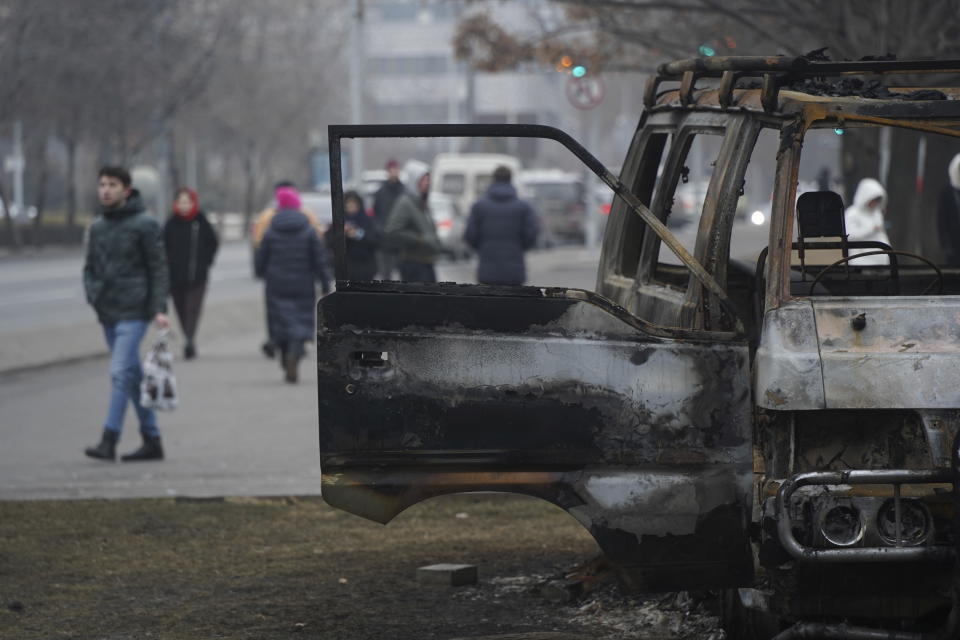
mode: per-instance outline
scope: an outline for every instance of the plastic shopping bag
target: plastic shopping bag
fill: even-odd
[[[145,408],[164,411],[176,409],[178,402],[178,396],[175,377],[173,371],[173,355],[170,345],[170,331],[162,331],[143,360],[143,378],[141,383],[140,396],[141,405]]]

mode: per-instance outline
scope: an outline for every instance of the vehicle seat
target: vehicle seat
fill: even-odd
[[[843,257],[849,257],[849,248],[893,250],[888,244],[877,241],[849,241],[845,230],[845,207],[841,196],[834,191],[810,191],[800,195],[797,201],[797,228],[798,240],[791,245],[792,250],[797,251],[800,262],[799,272],[791,271],[791,295],[810,295],[810,283],[813,278],[808,276],[805,259],[807,250],[840,250]],[[765,283],[764,270],[768,249],[764,248],[758,258],[755,275],[757,285],[756,290],[755,308],[762,318],[762,305]],[[894,282],[894,288],[898,288],[898,271],[896,255],[890,254],[891,277]],[[829,289],[819,282],[812,295],[829,295]],[[836,237],[840,240],[824,241],[811,241],[812,238]]]

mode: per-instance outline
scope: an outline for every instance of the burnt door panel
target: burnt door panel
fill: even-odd
[[[751,474],[750,413],[746,346],[695,339],[648,325],[597,295],[581,290],[388,283],[342,283],[339,291],[321,300],[318,317],[318,389],[323,496],[332,505],[383,523],[421,499],[452,492],[494,490],[536,495],[563,507],[589,529],[607,554],[628,571],[634,584],[647,589],[738,584],[750,579],[751,565],[745,533]]]

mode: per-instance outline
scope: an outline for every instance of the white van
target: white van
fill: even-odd
[[[461,216],[468,216],[472,205],[483,195],[491,182],[493,171],[500,165],[510,168],[515,182],[522,168],[518,159],[510,155],[485,153],[440,153],[435,157],[431,170],[431,188],[452,198]]]

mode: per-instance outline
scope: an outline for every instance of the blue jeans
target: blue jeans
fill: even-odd
[[[149,326],[148,321],[138,320],[129,320],[111,324],[103,324],[104,335],[111,352],[110,368],[111,392],[108,413],[103,428],[117,433],[121,432],[128,400],[133,403],[140,425],[142,436],[159,437],[159,432],[154,411],[140,406],[140,385],[143,374],[139,353],[139,346]]]

